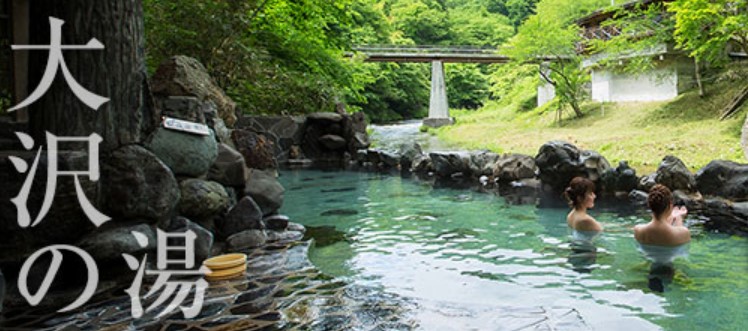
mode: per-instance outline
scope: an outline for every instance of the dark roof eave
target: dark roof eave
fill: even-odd
[[[590,14],[579,19],[575,21],[576,24],[583,27],[595,22],[595,23],[604,21],[610,18],[615,14],[615,10],[608,8],[604,8],[595,11]],[[671,2],[675,0],[636,0],[634,1],[630,1],[621,5],[614,6],[616,9],[621,8],[625,10],[629,10],[633,9],[636,5],[649,5],[654,3],[667,2]]]

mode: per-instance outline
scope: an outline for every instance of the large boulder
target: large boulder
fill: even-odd
[[[681,190],[687,192],[694,192],[696,189],[696,181],[694,176],[680,159],[669,154],[668,156],[664,157],[657,170],[654,178],[657,183],[666,186],[672,190]]]
[[[697,172],[695,178],[698,191],[704,194],[718,196],[737,201],[744,201],[748,200],[748,164],[741,164],[730,161],[719,160],[715,160]]]
[[[510,182],[525,179],[535,178],[538,172],[534,157],[520,154],[505,154],[494,163],[492,174],[495,178],[502,182]]]
[[[475,152],[470,154],[468,161],[469,174],[476,177],[483,176],[489,176],[493,174],[493,170],[494,166],[500,157],[498,154],[490,152],[483,151],[479,152]]]
[[[239,153],[244,157],[247,167],[255,169],[272,169],[277,167],[273,145],[271,141],[261,134],[246,130],[237,129],[232,132],[232,139]]]
[[[431,152],[429,154],[435,173],[441,177],[448,177],[457,173],[461,173],[464,175],[469,175],[470,171],[469,164],[469,154],[462,152]]]
[[[218,144],[218,155],[214,163],[209,170],[208,179],[222,184],[226,186],[235,187],[239,187],[244,186],[248,172],[245,163],[244,157],[236,150],[225,144]]]
[[[211,256],[212,249],[214,244],[214,237],[213,233],[196,223],[184,217],[174,217],[166,229],[167,232],[174,233],[183,233],[191,230],[197,236],[194,242],[195,264],[196,266],[200,266],[203,261]],[[185,246],[184,239],[180,238],[169,238],[168,244],[174,246]]]
[[[191,177],[199,177],[207,174],[211,166],[215,161],[218,154],[218,144],[216,140],[214,131],[210,130],[210,135],[204,136],[171,130],[161,127],[156,130],[149,138],[146,143],[146,147],[158,156],[172,171],[175,175],[179,175]]]
[[[244,196],[224,218],[217,220],[216,225],[217,233],[220,238],[226,238],[234,234],[247,230],[261,230],[265,228],[263,221],[263,212],[253,199],[248,196]]]
[[[402,144],[399,148],[400,162],[403,170],[410,171],[410,170],[415,159],[423,154],[422,147],[418,143],[414,142],[407,142]]]
[[[221,184],[216,182],[197,179],[187,179],[180,183],[181,198],[179,202],[179,208],[180,214],[194,220],[200,221],[212,219],[225,213],[230,203],[230,199],[227,192]]]
[[[144,254],[156,249],[157,241],[156,231],[154,226],[146,224],[136,224],[134,225],[118,226],[106,229],[102,228],[84,238],[77,246],[89,253],[95,260],[112,262],[121,260],[123,253],[129,254],[139,258]],[[143,234],[148,240],[146,247],[141,246],[132,232],[137,232]]]
[[[203,111],[204,103],[195,97],[187,96],[169,96],[167,97],[159,98],[157,102],[161,109],[162,116],[170,117],[203,124],[206,123],[205,115]]]
[[[606,171],[602,176],[603,190],[608,193],[623,192],[629,192],[637,188],[639,184],[639,178],[637,177],[635,169],[630,168],[627,161],[621,161],[617,168]]]
[[[338,135],[330,134],[320,136],[319,141],[326,148],[330,150],[339,150],[346,147],[347,143],[345,139]]]
[[[264,171],[255,169],[251,169],[245,188],[245,194],[250,196],[258,205],[262,211],[263,215],[269,215],[275,213],[282,205],[284,197],[284,189],[277,179],[273,172],[269,171]]]
[[[226,95],[222,89],[218,87],[208,73],[205,67],[197,60],[193,58],[185,56],[175,56],[161,63],[161,64],[151,79],[151,90],[155,96],[193,96],[204,101],[212,101],[217,107],[220,118],[230,127],[233,127],[237,119],[235,112],[236,104]]]
[[[552,141],[542,145],[535,160],[539,170],[539,179],[546,185],[555,191],[562,191],[574,177],[579,176],[585,177],[596,182],[602,177],[602,174],[610,168],[608,161],[598,153],[594,151],[581,151],[575,146],[567,142],[561,141]]]
[[[129,145],[113,151],[108,157],[102,158],[101,165],[101,177],[100,184],[105,214],[116,219],[131,219],[148,220],[154,222],[168,219],[171,215],[180,199],[180,190],[176,178],[167,166],[151,152],[138,145]]]

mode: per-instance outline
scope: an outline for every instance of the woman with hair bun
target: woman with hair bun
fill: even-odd
[[[652,211],[652,220],[646,224],[641,224],[634,227],[634,236],[639,244],[639,249],[652,263],[649,275],[649,288],[654,291],[663,292],[666,284],[672,281],[674,275],[673,262],[678,256],[686,256],[688,252],[688,244],[691,240],[690,231],[684,224],[684,218],[688,211],[685,207],[674,207],[673,202],[673,196],[671,191],[665,186],[657,184],[650,191],[648,197],[648,205]]]
[[[572,209],[567,216],[567,223],[571,229],[578,231],[599,233],[603,229],[602,225],[591,216],[587,214],[587,210],[594,207],[594,203],[596,198],[595,192],[595,185],[591,180],[581,177],[576,177],[571,180],[569,185],[565,190],[564,195]]]
[[[639,244],[659,246],[678,246],[690,242],[690,232],[688,228],[684,226],[683,220],[688,211],[685,207],[681,206],[675,207],[673,204],[673,196],[671,191],[664,185],[656,184],[649,192],[647,203],[652,212],[652,220],[646,224],[641,224],[634,227],[634,235]]]
[[[588,209],[594,207],[595,197],[595,185],[591,180],[581,177],[574,177],[563,194],[572,208],[567,217],[567,223],[572,231],[572,239],[570,245],[571,253],[568,260],[574,270],[578,272],[587,273],[591,272],[596,261],[596,256],[597,250],[594,243],[595,238],[602,232],[602,226],[591,216],[586,213]]]

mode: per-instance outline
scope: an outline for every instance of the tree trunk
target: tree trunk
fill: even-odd
[[[158,122],[148,88],[144,51],[144,31],[142,2],[138,0],[79,0],[73,1],[51,0],[31,0],[31,44],[49,45],[50,31],[49,16],[66,21],[62,28],[62,44],[86,44],[92,38],[97,38],[106,48],[102,50],[68,50],[63,52],[65,62],[71,73],[80,85],[92,92],[110,100],[94,111],[80,101],[71,90],[59,69],[53,85],[42,98],[29,107],[33,134],[43,142],[43,132],[47,131],[60,136],[87,136],[95,132],[104,138],[101,146],[102,151],[111,150],[124,145],[141,142]],[[33,91],[40,80],[46,65],[49,53],[45,51],[29,51],[29,91]]]
[[[694,59],[695,69],[695,75],[696,81],[698,88],[700,97],[704,97],[705,93],[703,87],[701,79],[701,75],[700,62],[696,59]]]

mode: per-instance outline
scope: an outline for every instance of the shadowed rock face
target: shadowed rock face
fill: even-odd
[[[748,165],[744,164],[740,164],[730,161],[716,160],[711,162],[706,166],[698,171],[696,175],[696,182],[698,190],[703,194],[708,195],[719,196],[738,201],[744,201],[748,200]]]
[[[561,141],[552,141],[542,145],[535,159],[539,172],[539,177],[543,184],[550,186],[553,191],[562,191],[574,177],[579,176],[588,178],[597,183],[604,173],[611,168],[608,161],[598,153],[594,151],[581,151],[575,146],[567,142]]]

